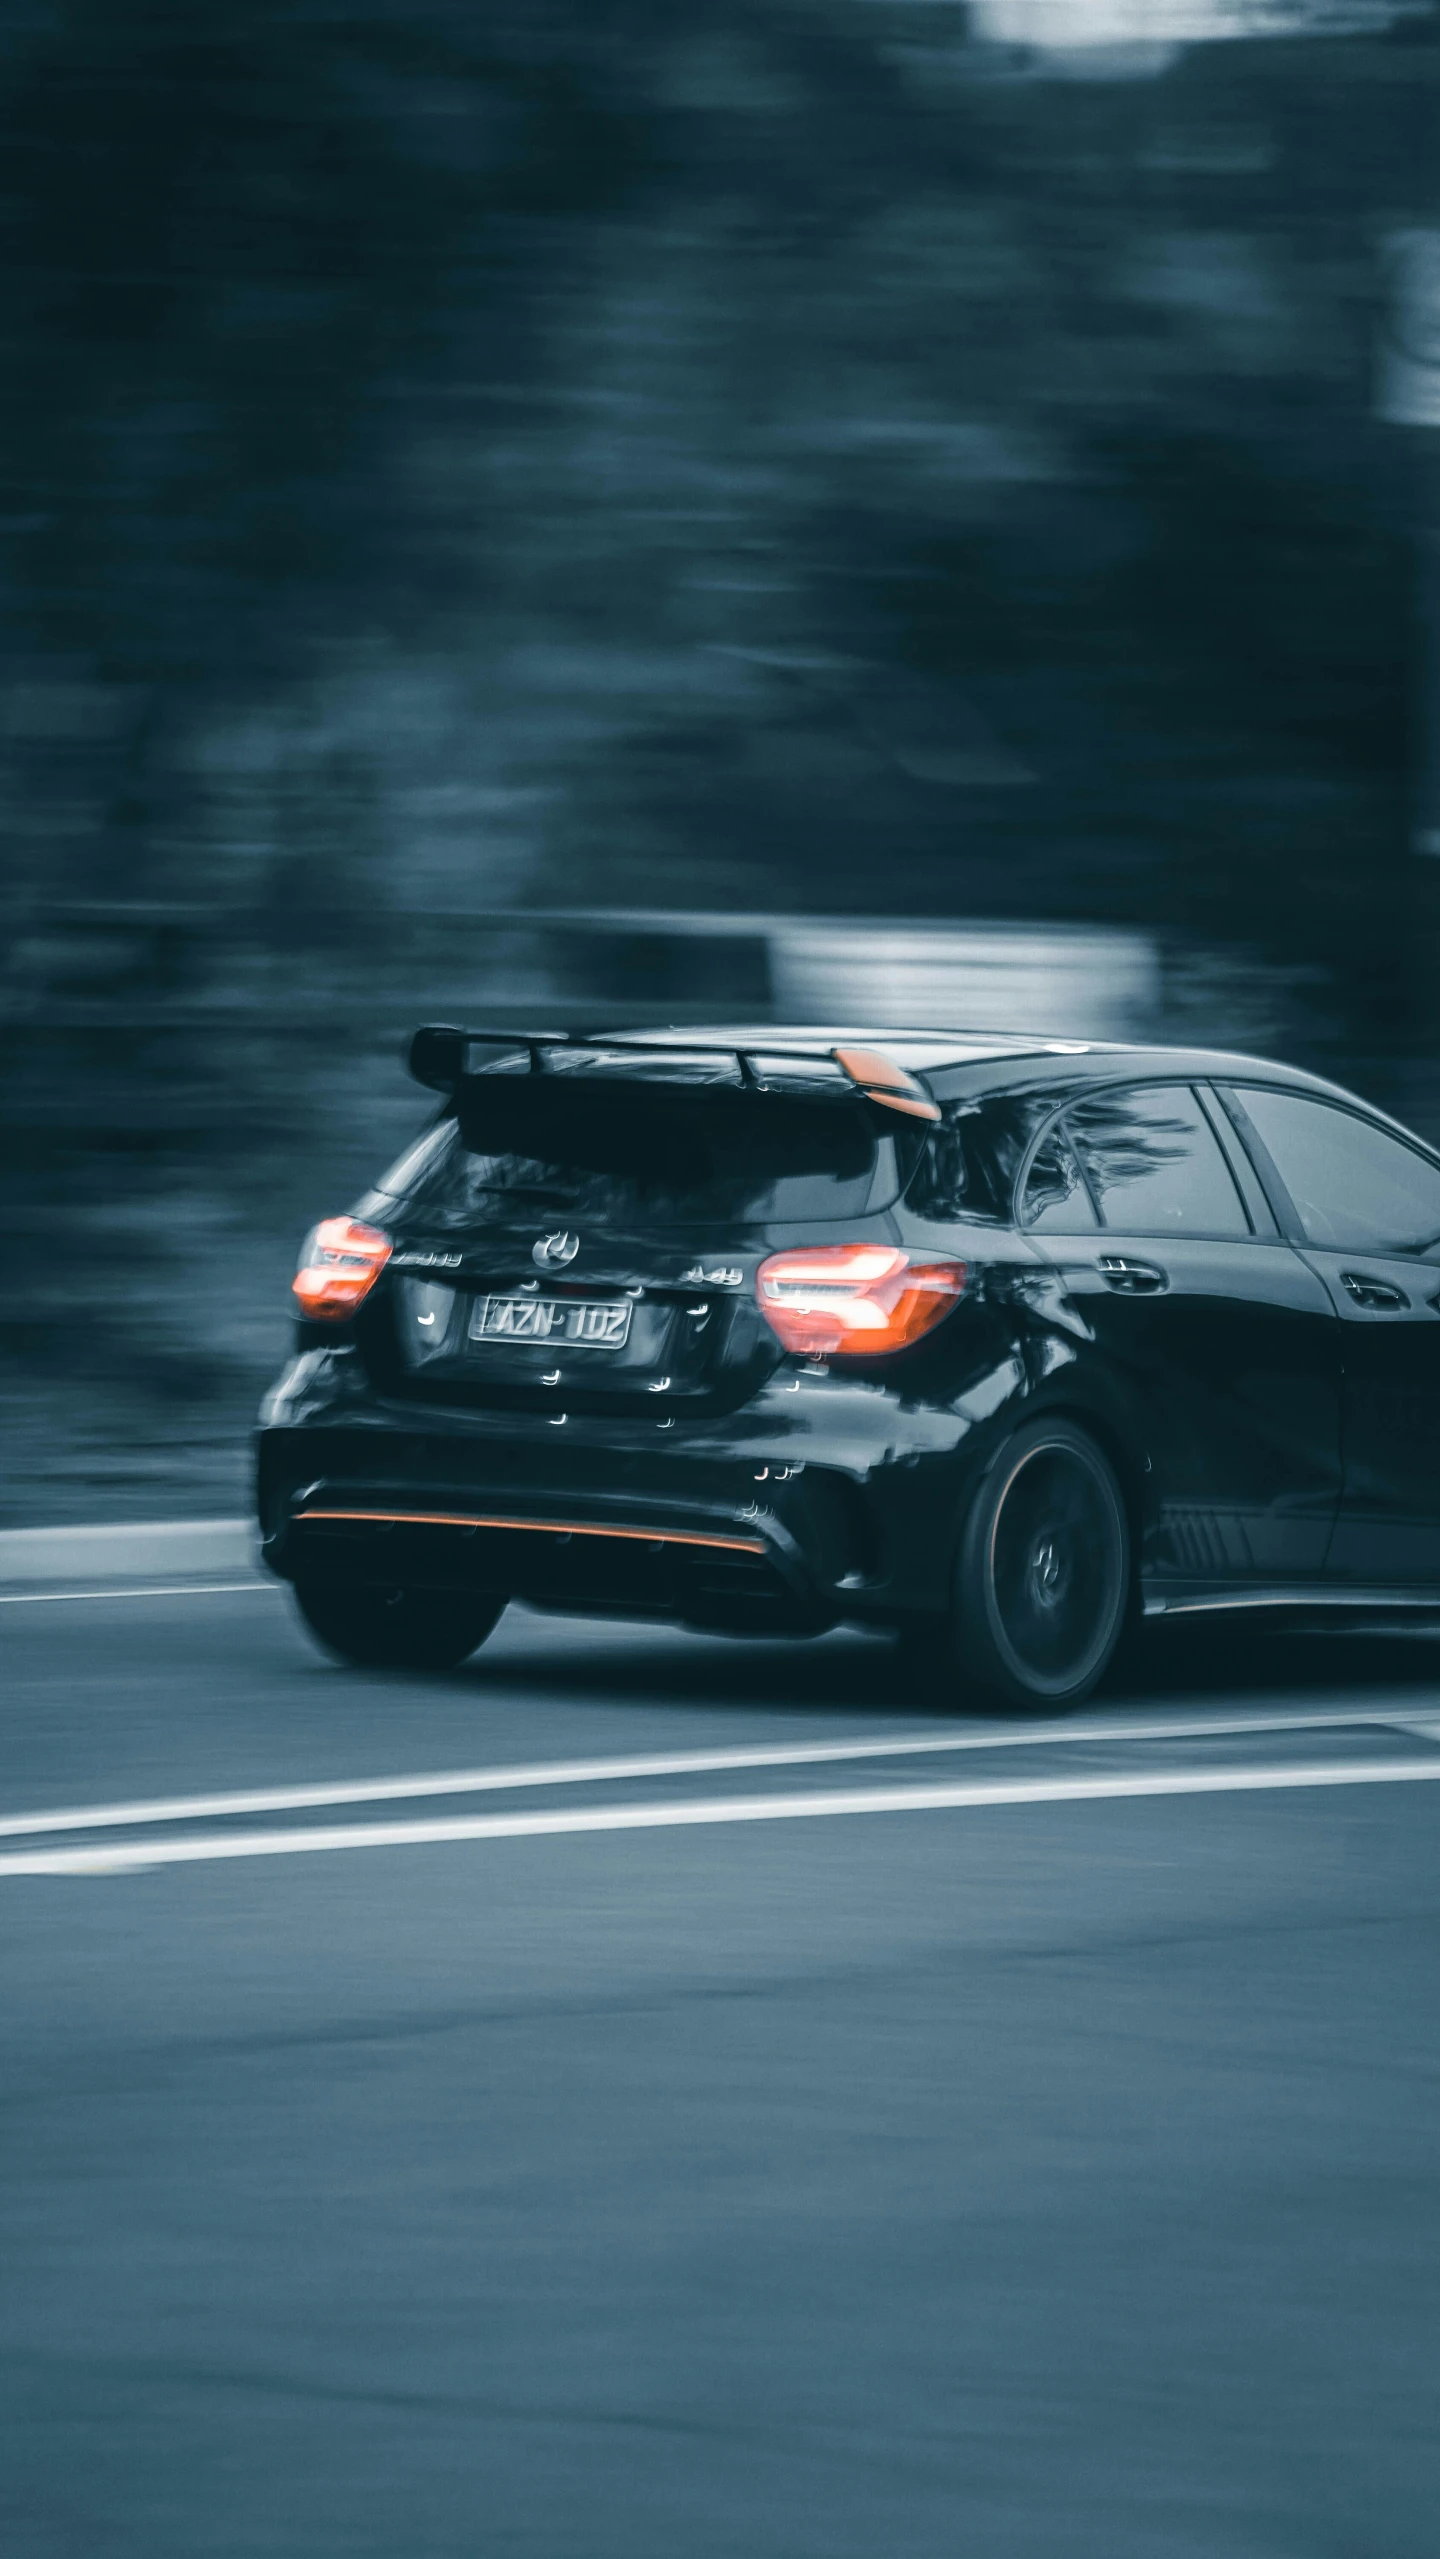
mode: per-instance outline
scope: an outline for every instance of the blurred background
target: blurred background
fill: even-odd
[[[424,1115],[398,1059],[418,1019],[861,1017],[1196,1038],[1276,1049],[1333,1073],[1440,1136],[1440,49],[1430,0],[504,0],[6,1],[0,16],[0,281],[5,353],[0,482],[0,1042],[4,1063],[0,1286],[0,1501],[8,1524],[240,1509],[254,1401],[287,1342],[287,1281],[299,1232],[353,1195]]]

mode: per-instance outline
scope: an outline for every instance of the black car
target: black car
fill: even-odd
[[[769,1028],[630,1033],[422,1030],[411,1045],[411,1071],[445,1099],[433,1124],[348,1216],[323,1220],[301,1254],[296,1349],[261,1415],[258,1498],[265,1553],[324,1645],[353,1663],[448,1667],[479,1645],[512,1595],[544,1608],[664,1617],[711,1630],[804,1632],[847,1620],[900,1629],[929,1663],[931,1688],[1016,1706],[1075,1702],[1095,1685],[1130,1619],[1218,1609],[1440,1607],[1440,1156],[1391,1120],[1313,1075],[1240,1056],[998,1035]]]

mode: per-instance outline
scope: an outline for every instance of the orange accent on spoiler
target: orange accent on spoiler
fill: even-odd
[[[928,1098],[915,1078],[883,1053],[858,1048],[838,1047],[831,1052],[836,1061],[869,1100],[931,1123],[940,1121],[940,1108]]]
[[[885,1107],[917,1118],[930,1123],[937,1123],[941,1117],[940,1107],[933,1102],[918,1096],[912,1097],[891,1091],[865,1088],[865,1098]]]
[[[763,1556],[768,1552],[763,1541],[705,1533],[502,1516],[308,1508],[295,1514],[296,1523],[306,1520],[390,1524],[435,1525],[626,1539],[654,1544],[659,1543],[728,1550]]]
[[[833,1052],[836,1059],[855,1082],[868,1087],[885,1090],[914,1091],[913,1080],[898,1064],[881,1053],[863,1049],[840,1047]]]

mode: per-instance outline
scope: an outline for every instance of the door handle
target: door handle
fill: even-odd
[[[1098,1267],[1102,1277],[1111,1289],[1120,1293],[1151,1294],[1163,1291],[1168,1285],[1168,1275],[1158,1266],[1116,1255],[1103,1255],[1098,1258]]]
[[[1397,1286],[1354,1271],[1341,1271],[1340,1276],[1342,1286],[1357,1305],[1376,1311],[1396,1311],[1408,1308],[1410,1301],[1406,1293]]]

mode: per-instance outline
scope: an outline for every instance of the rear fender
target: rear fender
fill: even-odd
[[[1078,1363],[1048,1377],[1019,1379],[965,1443],[962,1478],[945,1510],[937,1544],[931,1542],[927,1580],[936,1586],[933,1605],[945,1605],[952,1589],[966,1525],[973,1509],[1018,1428],[1048,1415],[1083,1428],[1103,1451],[1115,1471],[1125,1505],[1137,1570],[1153,1519],[1150,1464],[1139,1419],[1119,1382],[1085,1369]]]
[[[1018,1400],[1006,1415],[1006,1426],[993,1442],[971,1488],[964,1517],[997,1464],[1016,1427],[1047,1417],[1065,1420],[1088,1432],[1109,1460],[1121,1489],[1137,1568],[1154,1515],[1151,1467],[1141,1420],[1126,1389],[1114,1378],[1099,1376],[1079,1366]],[[964,1524],[963,1516],[956,1526],[955,1553]]]

